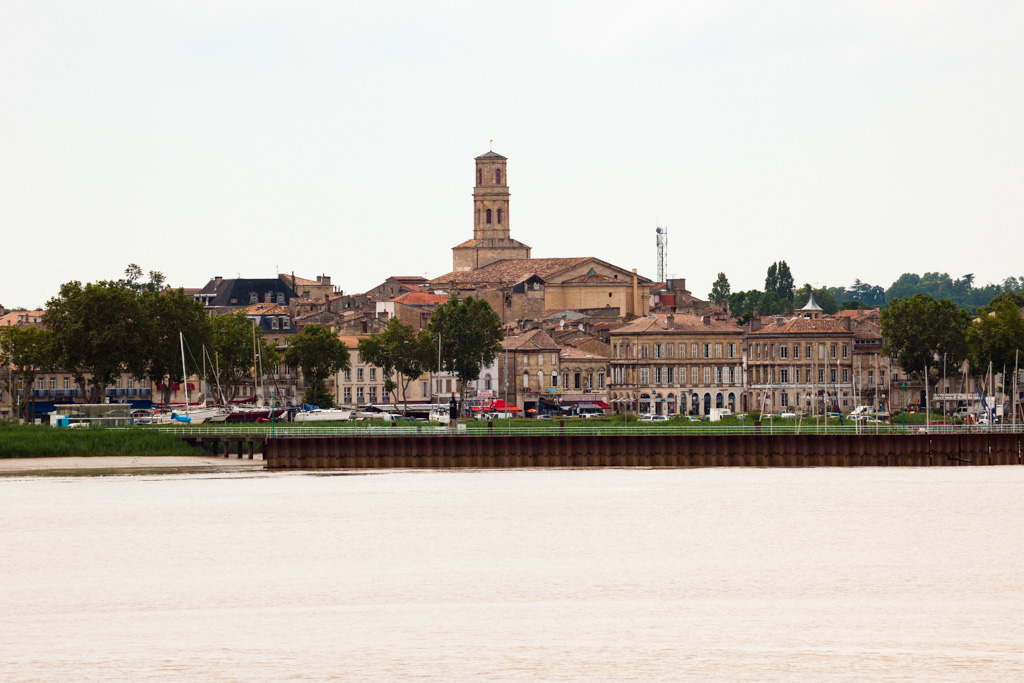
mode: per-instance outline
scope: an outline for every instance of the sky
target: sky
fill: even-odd
[[[61,2],[5,0],[0,15],[0,305],[43,306],[64,281],[118,279],[130,262],[163,273],[173,286],[201,287],[212,277],[328,276],[345,292],[362,292],[394,274],[438,276],[451,270],[451,247],[471,237],[474,158],[491,148],[508,157],[511,236],[533,247],[533,257],[593,256],[656,279],[656,226],[668,227],[668,274],[685,279],[693,294],[704,297],[721,271],[735,290],[763,287],[766,268],[786,259],[798,284],[849,285],[856,279],[886,287],[905,272],[974,273],[978,285],[1024,274],[1024,40],[1024,4],[1016,2],[538,2],[191,2]]]

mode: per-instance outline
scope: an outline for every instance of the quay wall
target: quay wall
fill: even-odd
[[[984,434],[844,435],[775,435],[753,434],[710,435],[613,435],[477,436],[449,435],[424,437],[408,436],[285,436],[267,439],[262,446],[267,469],[508,468],[582,467],[654,467],[677,468],[710,467],[840,467],[1021,465],[1022,434],[1009,433]]]

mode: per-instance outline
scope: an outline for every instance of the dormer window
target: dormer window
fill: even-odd
[[[283,292],[278,292],[277,294],[277,298],[276,302],[279,304],[284,304],[285,302],[285,296]]]
[[[274,330],[278,329],[279,325],[278,318],[274,317],[270,318],[271,325],[271,329],[275,329]]]
[[[284,316],[281,320],[281,325],[283,329],[290,329],[290,319]]]
[[[258,303],[258,294],[255,292],[250,292],[249,301],[250,304],[254,304]]]

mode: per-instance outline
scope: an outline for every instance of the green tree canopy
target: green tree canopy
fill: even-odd
[[[724,272],[720,272],[708,296],[710,301],[720,305],[724,302],[729,300],[731,290],[729,282]]]
[[[32,415],[32,391],[37,374],[53,368],[53,334],[48,330],[36,327],[12,327],[0,327],[0,365],[7,366],[12,364],[20,380],[23,391],[24,400],[21,404],[24,419],[30,422]],[[12,393],[12,405],[15,398]]]
[[[997,303],[992,312],[983,314],[970,324],[967,334],[967,340],[971,365],[980,372],[988,368],[990,363],[996,372],[1001,372],[1006,368],[1012,369],[1018,361],[1017,355],[1020,350],[1024,350],[1024,320],[1016,303],[1008,298]]]
[[[216,383],[224,393],[223,399],[229,401],[239,397],[251,387],[255,394],[255,378],[254,371],[257,350],[261,351],[266,363],[275,364],[280,361],[274,349],[266,349],[262,332],[242,311],[233,314],[216,316],[210,320],[210,347],[214,362],[213,367],[207,367],[208,377],[212,378],[212,383]]]
[[[436,369],[436,358],[433,362],[434,369],[454,373],[461,383],[460,408],[464,406],[464,400],[467,383],[479,379],[481,368],[494,362],[500,350],[503,337],[500,318],[485,300],[468,297],[462,301],[453,298],[436,310],[430,321],[429,330],[434,340],[440,339],[441,367]]]
[[[773,293],[779,299],[792,300],[794,296],[794,280],[788,264],[783,260],[774,263],[768,268],[765,283],[765,293]]]
[[[350,353],[345,343],[340,340],[335,333],[319,325],[307,325],[301,334],[294,337],[290,342],[284,356],[285,363],[290,367],[300,370],[305,380],[307,387],[303,397],[304,402],[324,408],[334,407],[334,398],[327,389],[326,380],[332,375],[340,371],[350,369]]]
[[[184,294],[182,289],[163,291],[144,291],[140,296],[143,326],[142,335],[148,352],[145,373],[154,385],[162,383],[165,387],[164,402],[168,403],[172,384],[186,381],[183,374],[181,340],[183,336],[188,348],[195,351],[184,355],[189,374],[202,375],[202,357],[195,357],[210,340],[211,322],[201,302]]]
[[[839,306],[834,296],[828,287],[823,287],[814,289],[810,284],[806,284],[794,293],[793,305],[794,311],[802,308],[809,302],[810,294],[813,291],[816,303],[820,306],[825,314],[834,314],[839,310]]]
[[[72,375],[92,403],[100,402],[107,388],[124,370],[139,378],[144,377],[148,359],[143,332],[143,314],[138,295],[118,282],[103,281],[82,286],[77,280],[63,284],[59,295],[49,300],[43,323],[53,332],[54,363]]]
[[[897,357],[899,366],[907,373],[923,378],[925,367],[933,368],[944,359],[952,365],[959,365],[967,356],[967,330],[970,323],[970,315],[949,299],[938,300],[926,294],[917,294],[909,298],[892,301],[889,307],[882,310],[880,322],[882,336],[886,339],[883,352]]]
[[[385,379],[385,392],[394,394],[396,406],[400,397],[403,404],[403,415],[407,410],[407,395],[409,384],[436,363],[434,352],[436,348],[434,339],[429,332],[423,331],[417,333],[411,325],[404,324],[396,317],[392,317],[383,331],[359,340],[359,353],[362,360],[381,369]]]

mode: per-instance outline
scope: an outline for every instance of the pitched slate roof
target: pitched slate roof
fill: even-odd
[[[507,159],[507,158],[497,153],[492,150],[491,150],[475,158],[478,159]]]

